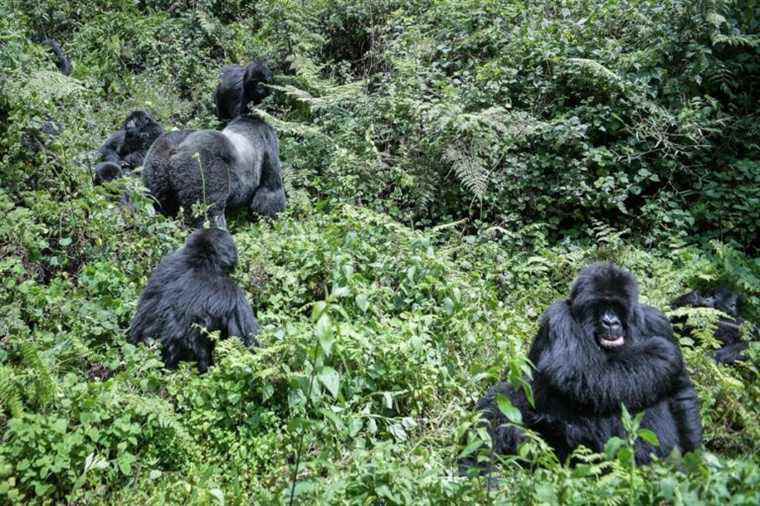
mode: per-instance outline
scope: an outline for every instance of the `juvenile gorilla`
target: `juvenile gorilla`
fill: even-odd
[[[272,74],[269,68],[261,61],[254,61],[245,67],[238,65],[228,65],[223,68],[215,94],[216,115],[222,121],[229,121],[241,115],[241,109],[243,94],[243,82],[253,82],[257,83],[250,93],[250,104],[257,105],[262,102],[269,94],[269,89],[265,85],[272,82]]]
[[[649,463],[652,452],[661,458],[677,447],[684,452],[693,450],[701,444],[702,433],[698,399],[687,375],[679,349],[672,339],[672,330],[667,319],[657,309],[638,303],[638,285],[630,273],[612,264],[594,264],[583,270],[574,283],[569,299],[555,302],[541,318],[539,332],[532,344],[529,357],[536,369],[532,385],[536,408],[530,406],[522,390],[513,389],[508,383],[500,383],[491,388],[477,406],[488,422],[495,452],[502,454],[515,453],[524,436],[520,430],[509,425],[497,406],[497,396],[503,395],[519,408],[526,426],[540,434],[563,461],[581,444],[596,452],[603,451],[606,441],[613,436],[625,437],[621,419],[621,403],[632,413],[646,411],[641,425],[657,434],[660,446],[656,448],[641,440],[637,441],[635,450],[637,463]]]
[[[109,137],[97,151],[97,158],[103,161],[96,166],[94,177],[95,184],[114,179],[143,164],[146,153],[152,144],[163,132],[162,126],[157,122],[145,111],[137,110],[130,113],[124,122],[123,127]],[[109,163],[118,165],[120,169],[118,174],[114,174],[114,168]]]
[[[211,364],[213,344],[203,329],[209,332],[219,331],[221,338],[239,336],[246,346],[258,345],[255,338],[259,330],[257,321],[243,291],[236,286],[230,275],[237,265],[237,251],[232,237],[227,231],[218,229],[202,229],[192,232],[184,247],[165,257],[154,271],[139,301],[137,311],[131,323],[128,336],[129,341],[134,344],[144,342],[149,338],[156,338],[161,341],[163,358],[167,368],[176,368],[179,362],[197,360],[199,372],[205,372]]]
[[[160,211],[171,216],[175,216],[180,206],[190,213],[194,203],[210,204],[209,217],[217,227],[226,228],[225,210],[247,206],[258,215],[273,216],[285,209],[286,199],[282,183],[278,141],[276,131],[261,119],[248,115],[248,104],[258,99],[261,81],[265,76],[263,72],[246,72],[240,102],[240,115],[222,131],[206,130],[165,134],[154,143],[146,156],[143,172],[143,181],[157,202]],[[203,223],[203,216],[190,216],[194,227]]]
[[[671,308],[690,307],[700,307],[716,309],[726,314],[732,318],[720,318],[717,323],[717,327],[714,336],[724,345],[713,354],[717,363],[732,364],[738,361],[746,360],[745,352],[749,345],[747,341],[742,341],[742,329],[746,322],[738,316],[743,297],[725,287],[721,287],[716,290],[704,294],[698,290],[694,290],[683,295],[671,302]],[[674,323],[685,324],[688,318],[684,316],[673,319]],[[691,335],[693,329],[686,325],[682,327],[685,335]]]

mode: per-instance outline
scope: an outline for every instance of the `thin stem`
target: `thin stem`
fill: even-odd
[[[291,479],[292,483],[289,502],[289,506],[293,505],[297,476],[300,464],[305,430],[302,428],[297,449],[296,460]],[[312,370],[308,387],[306,399],[304,406],[306,408],[310,400],[315,377],[316,367],[313,363],[312,365]]]

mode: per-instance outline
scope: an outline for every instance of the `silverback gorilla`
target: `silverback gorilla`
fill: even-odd
[[[747,359],[745,352],[750,344],[742,339],[742,331],[745,327],[745,321],[738,316],[742,302],[742,296],[724,287],[715,290],[704,293],[698,290],[694,290],[679,297],[670,304],[672,308],[689,307],[700,307],[716,309],[726,314],[732,318],[719,318],[714,335],[722,344],[721,348],[715,351],[714,358],[717,363],[730,364]],[[690,336],[693,330],[686,324],[688,317],[674,317],[673,322],[681,325],[681,332]]]
[[[210,204],[209,218],[217,227],[226,228],[225,210],[247,206],[258,215],[273,216],[285,209],[286,199],[282,183],[278,141],[276,131],[262,120],[248,114],[248,105],[257,99],[261,82],[266,77],[260,72],[245,72],[240,101],[240,116],[235,119],[222,131],[206,130],[165,134],[154,143],[146,156],[143,173],[143,181],[157,202],[160,212],[175,216],[180,206],[190,213],[194,203]],[[191,216],[190,220],[195,227],[203,223],[203,216]]]
[[[261,61],[255,61],[245,67],[238,65],[228,65],[223,68],[215,94],[216,116],[222,121],[229,121],[241,115],[241,110],[244,82],[253,82],[257,83],[250,93],[250,103],[257,105],[263,101],[269,94],[269,89],[265,85],[272,82],[272,74],[269,68]]]
[[[163,359],[167,368],[176,368],[179,362],[197,360],[199,372],[205,372],[211,364],[213,343],[202,329],[212,332],[219,331],[222,339],[232,336],[240,337],[246,346],[257,345],[258,323],[243,291],[234,282],[229,275],[237,265],[237,251],[232,237],[227,231],[218,229],[201,229],[193,232],[188,238],[185,246],[164,258],[154,271],[139,301],[137,311],[131,323],[128,336],[129,341],[135,345],[150,338],[156,338],[161,342]]]
[[[625,437],[621,419],[621,403],[632,413],[646,411],[641,426],[652,430],[658,437],[660,447],[656,448],[641,440],[637,441],[635,450],[637,463],[649,463],[652,453],[660,457],[666,456],[676,447],[685,453],[701,445],[702,432],[698,399],[687,375],[679,348],[674,342],[669,322],[658,310],[639,303],[638,283],[629,272],[609,263],[598,263],[584,269],[573,284],[569,299],[555,302],[540,319],[540,331],[532,343],[529,358],[536,368],[532,384],[535,407],[530,406],[523,391],[513,388],[507,383],[500,383],[491,388],[477,406],[488,422],[495,454],[514,454],[524,436],[519,429],[509,425],[497,405],[497,396],[504,395],[521,411],[525,425],[542,436],[563,461],[581,444],[596,452],[603,451],[606,441],[613,436]],[[472,465],[471,461],[463,463],[466,468]]]

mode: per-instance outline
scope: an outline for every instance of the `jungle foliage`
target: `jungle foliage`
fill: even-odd
[[[750,360],[729,369],[711,361],[716,312],[684,309],[696,330],[680,342],[702,402],[706,451],[637,469],[626,456],[630,440],[600,456],[581,451],[574,468],[560,463],[539,439],[498,467],[499,483],[459,478],[455,461],[467,452],[488,451],[487,437],[475,428],[474,401],[501,377],[517,382],[531,369],[524,355],[544,308],[564,294],[577,271],[593,260],[610,259],[630,269],[641,281],[644,301],[659,307],[691,288],[722,284],[747,294],[744,317],[754,323],[760,315],[760,260],[756,257],[760,200],[760,38],[760,6],[753,0],[572,0],[524,2],[517,0],[262,0],[258,2],[203,0],[4,0],[0,8],[0,503],[128,504],[187,503],[296,504],[754,504],[760,502],[760,346],[750,347]],[[278,129],[290,208],[277,221],[253,220],[244,212],[229,221],[242,260],[235,276],[257,311],[263,348],[252,354],[235,341],[218,342],[215,367],[202,376],[190,365],[171,372],[163,369],[158,348],[129,345],[124,336],[141,291],[159,258],[183,243],[188,231],[182,224],[155,214],[138,178],[93,188],[91,154],[132,109],[147,109],[168,128],[215,128],[212,93],[222,64],[248,62],[254,54],[269,59],[277,87],[258,112]],[[75,64],[71,76],[61,75],[45,48],[30,41],[39,32],[58,39]],[[119,205],[122,192],[131,194],[131,206]]]

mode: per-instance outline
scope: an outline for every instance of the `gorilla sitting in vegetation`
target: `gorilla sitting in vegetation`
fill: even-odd
[[[257,105],[262,102],[269,94],[269,88],[265,85],[272,82],[272,74],[269,68],[261,61],[254,61],[245,67],[238,65],[227,65],[222,70],[220,81],[215,93],[216,116],[222,121],[229,121],[241,115],[244,82],[255,83],[249,93],[250,104]]]
[[[240,115],[222,131],[208,130],[165,134],[155,142],[146,156],[143,173],[143,181],[157,202],[160,211],[171,216],[175,216],[180,206],[184,208],[194,226],[201,226],[205,217],[192,214],[192,206],[197,203],[209,205],[208,217],[217,227],[226,228],[225,210],[247,206],[257,214],[271,217],[285,209],[286,199],[282,183],[278,141],[276,131],[261,119],[248,115],[248,105],[258,99],[262,80],[267,78],[268,72],[260,63],[257,72],[246,72],[240,102]]]
[[[208,337],[209,332],[219,331],[222,339],[232,336],[239,336],[246,346],[259,345],[255,338],[259,330],[253,311],[242,290],[236,286],[229,274],[235,269],[238,259],[236,247],[232,237],[227,231],[218,229],[199,229],[190,235],[184,247],[165,257],[154,271],[139,301],[137,311],[131,323],[128,338],[131,343],[136,344],[153,337],[161,341],[163,359],[167,368],[176,368],[179,362],[197,360],[199,372],[205,372],[212,363],[213,341]]]
[[[524,437],[520,429],[511,425],[497,406],[501,395],[520,409],[525,426],[541,435],[564,462],[577,446],[583,445],[596,452],[602,452],[607,441],[613,436],[626,437],[621,420],[621,403],[632,413],[646,411],[641,425],[655,433],[660,444],[656,447],[637,439],[635,454],[637,463],[649,463],[652,452],[659,457],[667,456],[675,447],[686,453],[701,445],[702,432],[698,399],[686,371],[679,348],[674,342],[669,322],[658,310],[639,303],[637,282],[630,273],[612,264],[594,264],[583,270],[573,285],[569,299],[555,302],[541,318],[539,332],[532,344],[529,357],[536,369],[532,384],[534,407],[529,403],[524,392],[504,383],[495,384],[477,406],[488,423],[495,454],[514,454]],[[463,462],[465,469],[475,462]]]
[[[130,113],[124,123],[122,128],[110,136],[101,147],[97,150],[98,158],[104,162],[96,166],[94,178],[95,185],[113,179],[108,177],[115,175],[113,166],[104,164],[108,162],[118,165],[120,169],[116,177],[124,175],[133,169],[143,164],[146,153],[152,144],[163,132],[162,126],[157,122],[145,111],[138,110]]]
[[[683,295],[671,302],[671,308],[691,307],[712,308],[720,311],[732,318],[719,318],[714,336],[722,343],[722,347],[715,352],[714,357],[717,363],[730,364],[747,359],[745,352],[749,345],[747,341],[742,341],[742,330],[745,325],[745,321],[739,317],[740,308],[743,300],[740,295],[724,287],[720,287],[716,290],[708,292],[704,294],[698,290],[694,290]],[[688,317],[675,317],[672,322],[678,324],[685,336],[692,336],[692,329],[686,324]]]

